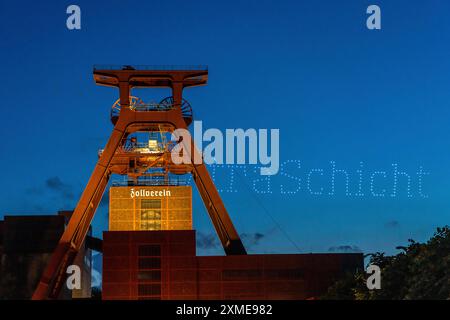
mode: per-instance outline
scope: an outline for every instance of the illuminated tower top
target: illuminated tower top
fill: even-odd
[[[138,66],[118,66],[98,65],[94,67],[94,80],[99,85],[119,87],[121,82],[125,83],[132,88],[141,87],[169,87],[174,88],[174,84],[179,84],[183,87],[181,88],[204,85],[207,83],[208,75],[208,70],[207,66]]]

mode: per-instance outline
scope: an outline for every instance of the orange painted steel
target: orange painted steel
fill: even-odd
[[[86,187],[82,194],[71,218],[44,272],[32,298],[34,300],[53,299],[57,298],[67,276],[66,271],[68,266],[72,264],[88,231],[89,227],[109,180],[110,174],[119,171],[113,169],[121,160],[115,160],[116,152],[123,147],[124,140],[129,134],[139,131],[152,131],[156,125],[168,125],[175,129],[186,129],[191,121],[185,118],[181,109],[183,88],[203,85],[207,83],[208,70],[137,70],[132,67],[128,66],[122,69],[94,69],[94,78],[96,83],[100,85],[119,87],[120,111],[118,116],[112,121],[115,125],[108,142],[100,156]],[[181,167],[180,173],[190,171],[225,251],[226,255],[244,255],[246,251],[204,163]],[[173,108],[164,111],[156,110],[140,111],[130,107],[130,89],[136,87],[168,87],[172,89]],[[191,159],[202,159],[191,137]],[[177,172],[175,164],[171,164],[170,171]]]

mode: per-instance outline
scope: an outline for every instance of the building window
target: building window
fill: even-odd
[[[139,258],[138,265],[140,270],[141,269],[160,269],[161,267],[161,262],[160,258]]]
[[[145,296],[156,297],[161,295],[161,287],[160,285],[152,284],[139,284],[138,287],[138,295],[141,297]]]
[[[161,230],[161,211],[162,205],[160,199],[142,199],[141,202],[140,225],[140,230]]]
[[[238,280],[243,281],[255,280],[259,280],[262,278],[262,274],[261,270],[223,270],[222,275],[222,279],[225,281],[234,281]]]
[[[138,245],[138,268],[137,272],[138,286],[138,299],[161,299],[161,246],[152,244]]]
[[[161,271],[159,270],[150,270],[148,271],[139,271],[137,276],[138,280],[159,281],[161,280]]]
[[[138,249],[138,255],[142,257],[144,256],[151,257],[157,256],[157,257],[161,255],[161,249],[160,245],[140,245]]]
[[[299,269],[269,269],[265,271],[265,276],[268,278],[275,280],[300,280],[304,278],[304,275],[303,270]]]

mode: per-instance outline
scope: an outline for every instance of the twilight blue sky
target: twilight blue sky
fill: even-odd
[[[0,217],[6,214],[53,213],[58,210],[73,208],[97,160],[97,150],[105,145],[112,128],[108,112],[118,93],[114,89],[95,86],[92,76],[93,64],[205,64],[209,66],[208,86],[185,90],[185,97],[193,106],[196,120],[202,120],[204,128],[280,128],[282,160],[284,171],[267,181],[251,173],[253,168],[231,174],[231,168],[217,168],[215,176],[227,207],[250,252],[298,252],[287,236],[304,252],[326,252],[353,245],[365,252],[381,251],[394,252],[394,247],[405,243],[407,239],[426,240],[437,226],[448,224],[450,215],[450,41],[449,1],[265,1],[1,1],[0,9],[2,125]],[[194,191],[194,224],[203,239],[214,232],[198,195]],[[365,27],[366,7],[377,3],[382,9],[382,31],[370,31]],[[73,32],[66,29],[66,6],[78,4],[82,12],[82,30]],[[101,206],[94,221],[94,233],[99,236],[107,227],[107,207]],[[336,170],[346,170],[349,179],[347,195],[345,174],[337,172],[332,193],[332,160]],[[411,180],[409,197],[407,191],[407,176],[398,174],[395,188],[395,167],[397,171],[407,173]],[[199,253],[214,254],[222,251],[201,247]],[[421,188],[417,173],[421,166],[429,175],[423,175]]]

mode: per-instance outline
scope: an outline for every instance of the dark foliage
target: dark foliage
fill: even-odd
[[[450,228],[446,226],[437,230],[433,237],[425,243],[418,243],[409,239],[409,246],[396,248],[402,251],[394,256],[387,256],[383,253],[370,254],[370,264],[374,264],[379,266],[381,270],[381,290],[368,290],[366,284],[366,279],[368,275],[363,272],[359,272],[355,274],[350,274],[330,287],[323,299],[371,300],[395,300],[450,299]]]

